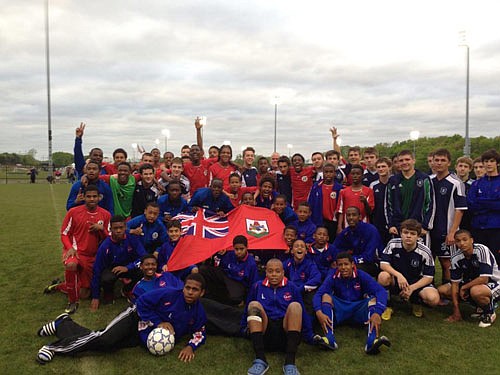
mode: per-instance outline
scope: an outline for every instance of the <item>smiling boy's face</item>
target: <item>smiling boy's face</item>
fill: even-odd
[[[304,258],[307,252],[307,250],[305,242],[301,240],[296,240],[293,244],[293,246],[291,252],[296,262],[301,262]]]

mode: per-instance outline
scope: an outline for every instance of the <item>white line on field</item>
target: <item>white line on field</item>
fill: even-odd
[[[52,184],[49,184],[51,196],[52,203],[55,214],[56,222],[56,228],[59,228],[61,224],[62,223],[60,214],[57,208],[55,200],[55,196]]]

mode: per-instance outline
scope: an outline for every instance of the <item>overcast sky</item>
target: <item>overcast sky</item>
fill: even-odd
[[[422,136],[465,134],[466,48],[459,46],[459,30],[467,30],[467,41],[470,46],[470,135],[499,136],[500,102],[500,29],[498,1],[275,1],[200,1],[50,0],[50,38],[53,150],[72,152],[75,127],[82,121],[87,124],[83,151],[99,145],[108,156],[117,147],[123,147],[131,153],[133,142],[150,149],[158,138],[163,152],[162,128],[170,129],[169,148],[177,154],[183,144],[195,142],[194,118],[201,114],[208,118],[204,132],[205,146],[230,140],[236,155],[243,146],[253,145],[259,154],[269,155],[273,149],[274,110],[273,97],[279,96],[277,150],[288,154],[287,144],[293,144],[292,152],[303,152],[308,158],[313,151],[330,149],[331,140],[328,128],[334,124],[338,127],[344,144],[363,146],[408,139],[410,130],[419,130]],[[44,22],[44,0],[0,0],[2,15],[0,26],[0,152],[24,152],[35,147],[39,159],[47,156],[47,107]]]

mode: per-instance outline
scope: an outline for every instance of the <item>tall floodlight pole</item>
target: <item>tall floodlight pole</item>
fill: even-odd
[[[416,160],[416,142],[418,139],[420,135],[420,133],[418,130],[414,130],[410,132],[410,138],[413,142],[413,151],[414,157]]]
[[[275,109],[274,122],[274,152],[276,152],[277,144],[277,110],[279,98],[278,96],[275,96],[273,101]]]
[[[165,151],[163,152],[167,152],[168,150],[168,140],[170,137],[170,130],[168,129],[163,129],[161,132],[164,137],[164,143]]]
[[[50,65],[49,42],[49,0],[45,0],[45,39],[46,69],[47,91],[47,104],[48,126],[48,168],[49,176],[52,176],[53,172],[52,147],[52,140],[51,117],[51,101],[50,78]]]
[[[465,124],[465,134],[464,155],[470,158],[471,147],[470,147],[469,124],[469,68],[470,54],[470,50],[469,46],[466,41],[466,35],[465,31],[460,32],[462,40],[460,46],[466,47],[466,101]]]

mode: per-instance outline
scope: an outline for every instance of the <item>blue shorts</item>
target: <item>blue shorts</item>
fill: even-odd
[[[358,324],[365,324],[368,320],[368,303],[370,300],[370,298],[366,298],[358,301],[349,301],[343,300],[335,296],[332,296],[333,301],[334,321],[334,326],[337,326],[347,321]]]

